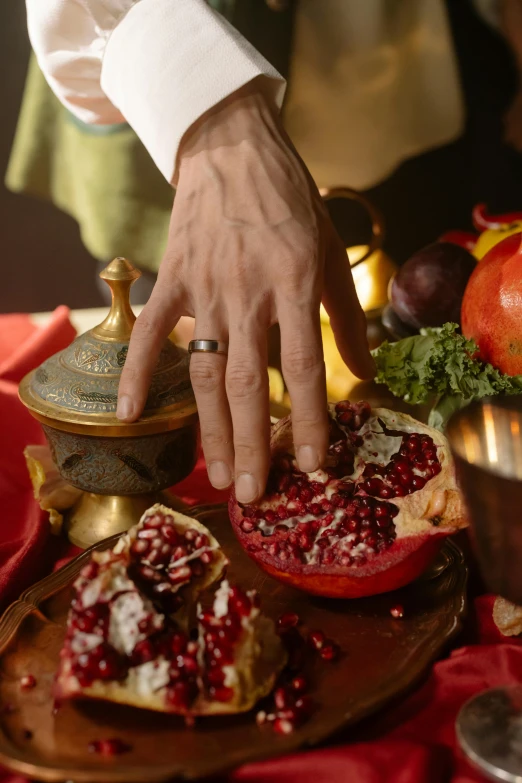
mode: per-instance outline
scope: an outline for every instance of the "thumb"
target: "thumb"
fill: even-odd
[[[326,249],[323,295],[323,304],[329,316],[337,347],[346,365],[359,379],[371,379],[375,377],[376,369],[368,347],[366,318],[358,300],[346,251],[339,237],[332,227]]]

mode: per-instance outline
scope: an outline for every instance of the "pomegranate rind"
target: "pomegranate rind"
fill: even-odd
[[[419,422],[409,415],[382,408],[372,409],[369,420],[359,432],[371,430],[379,420],[388,430],[429,435],[436,447],[441,471],[428,480],[424,488],[403,497],[394,497],[389,501],[400,510],[393,520],[397,538],[387,550],[361,564],[344,566],[340,564],[326,565],[317,563],[305,564],[298,560],[286,560],[282,562],[258,545],[263,540],[259,532],[247,533],[242,530],[243,511],[232,493],[229,504],[229,512],[235,533],[249,556],[265,571],[280,581],[314,595],[341,598],[354,598],[389,592],[404,586],[418,578],[429,566],[438,552],[444,537],[468,525],[462,498],[456,482],[455,467],[446,438],[442,433]],[[286,454],[294,457],[291,416],[281,419],[273,428],[271,435],[271,451],[274,459]],[[356,480],[363,468],[356,457],[354,472],[348,479]],[[331,417],[335,420],[335,405],[329,405]]]
[[[49,447],[41,445],[28,445],[24,451],[24,456],[32,485],[34,496],[39,504],[41,509],[49,513],[49,520],[52,533],[56,535],[60,534],[63,523],[63,513],[72,507],[82,494],[82,490],[73,487],[64,480],[58,471],[53,461]]]
[[[494,623],[504,636],[517,636],[522,634],[522,607],[514,604],[501,596],[497,596],[494,603],[492,615]]]
[[[364,574],[352,568],[352,573],[347,573],[348,569],[340,567],[334,572],[334,568],[330,568],[328,573],[317,573],[317,569],[313,572],[305,574],[306,587],[303,587],[303,574],[290,571],[282,572],[263,562],[258,563],[264,571],[281,582],[302,590],[312,595],[343,599],[354,599],[386,593],[402,588],[419,578],[425,572],[439,552],[445,536],[439,535],[424,539],[409,553],[401,556],[398,562],[384,570]]]

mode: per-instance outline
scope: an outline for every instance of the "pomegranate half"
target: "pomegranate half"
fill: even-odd
[[[259,598],[255,591],[244,591],[223,581],[215,594],[212,606],[204,611],[199,610],[197,620],[193,621],[199,595],[222,577],[227,561],[216,540],[204,526],[191,518],[157,505],[148,511],[137,526],[124,535],[112,551],[94,554],[77,579],[54,693],[59,700],[75,698],[101,699],[157,711],[189,716],[244,712],[269,693],[288,658],[273,622],[261,613]]]
[[[346,401],[330,406],[330,444],[325,468],[307,475],[298,470],[293,451],[291,417],[284,418],[273,427],[271,439],[272,464],[265,495],[258,505],[240,505],[232,495],[229,508],[233,527],[246,552],[267,572],[279,580],[312,594],[348,598],[367,596],[390,591],[403,586],[420,576],[434,558],[444,537],[467,525],[461,498],[456,483],[453,462],[444,436],[407,415],[380,408],[372,410],[367,402],[352,404]]]

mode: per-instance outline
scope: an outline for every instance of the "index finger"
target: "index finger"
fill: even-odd
[[[133,422],[140,416],[145,405],[152,377],[159,355],[164,343],[181,314],[179,303],[161,293],[156,285],[150,298],[134,325],[119,386],[117,416],[122,421]]]

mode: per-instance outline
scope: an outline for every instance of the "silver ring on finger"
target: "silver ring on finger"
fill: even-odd
[[[196,353],[213,353],[227,355],[228,353],[228,344],[227,342],[210,339],[194,339],[189,342],[188,349],[189,354]]]

